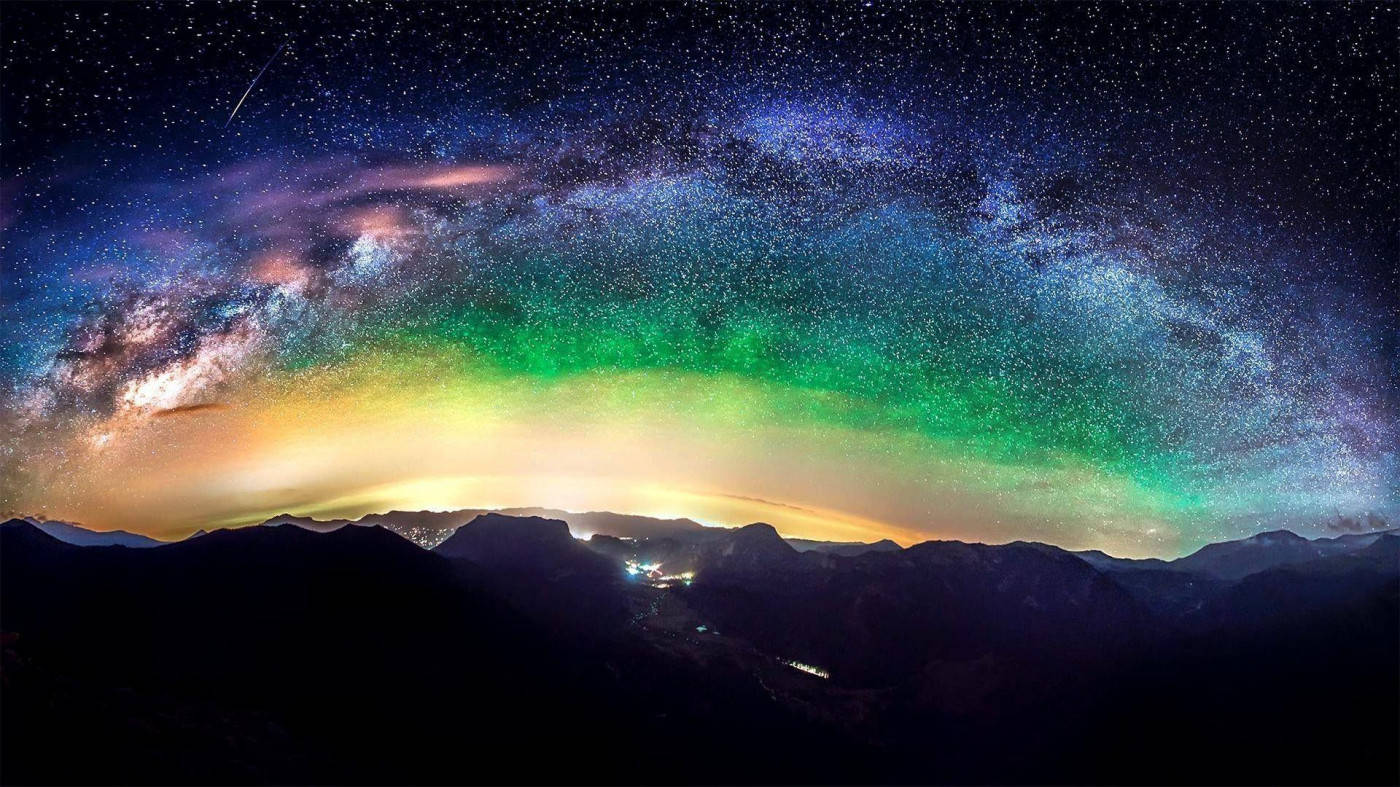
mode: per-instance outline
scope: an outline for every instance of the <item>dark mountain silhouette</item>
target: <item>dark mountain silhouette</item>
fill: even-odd
[[[1362,549],[1296,563],[1290,563],[1248,575],[1238,582],[1227,585],[1212,595],[1195,626],[1227,628],[1237,632],[1242,627],[1264,628],[1303,618],[1318,618],[1321,625],[1329,610],[1363,605],[1371,598],[1400,598],[1400,536],[1384,535]]]
[[[702,570],[716,576],[724,572],[758,573],[765,574],[799,560],[801,553],[780,537],[773,527],[765,523],[755,523],[739,528],[706,528],[655,538],[627,539],[598,535],[593,536],[588,543],[594,550],[618,559],[634,559],[640,562],[660,565],[666,573]],[[817,559],[821,556],[814,550],[809,550],[808,559]]]
[[[609,512],[587,512],[577,513],[551,509],[531,508],[504,509],[500,513],[515,516],[533,516],[564,520],[575,534],[583,538],[596,534],[632,539],[655,538],[686,534],[704,530],[704,526],[690,519],[664,519],[635,515],[620,514]]]
[[[309,517],[303,517],[290,514],[282,514],[263,521],[261,525],[267,527],[277,527],[289,525],[314,532],[323,533],[333,532],[348,525],[357,524],[353,521],[344,519],[320,520]]]
[[[903,548],[890,539],[883,539],[872,543],[854,542],[828,542],[803,539],[786,538],[787,543],[795,549],[802,552],[813,551],[850,557],[874,551],[897,551]]]
[[[476,510],[465,510],[441,512],[427,511],[393,511],[369,514],[355,520],[339,519],[323,520],[286,514],[278,515],[259,524],[266,526],[292,525],[315,532],[332,532],[348,525],[363,526],[378,526],[396,533],[426,548],[432,548],[446,538],[458,527],[483,512]]]
[[[1125,568],[1120,564],[1102,570],[1139,602],[1158,616],[1174,621],[1199,613],[1206,603],[1229,585],[1229,581],[1204,573],[1195,573],[1167,568]]]
[[[381,526],[387,529],[406,528],[418,528],[450,531],[470,521],[483,511],[469,509],[442,512],[430,511],[403,511],[393,510],[380,514],[368,514],[356,520],[356,524]]]
[[[465,509],[442,512],[428,511],[391,511],[379,514],[368,514],[355,520],[338,519],[326,520],[283,514],[260,523],[269,526],[290,524],[318,532],[329,532],[349,524],[382,526],[428,548],[434,548],[459,527],[481,515],[490,513],[514,517],[534,517],[564,521],[575,536],[585,540],[595,535],[623,539],[640,543],[643,554],[674,555],[676,551],[713,538],[732,528],[708,527],[689,519],[666,519],[601,511],[575,512],[543,508],[510,508],[497,511]],[[798,551],[813,551],[850,556],[869,551],[893,551],[902,548],[888,539],[868,544],[853,542],[829,542],[799,539],[787,539]]]
[[[770,577],[775,573],[782,573],[805,563],[802,554],[782,539],[771,525],[764,523],[754,523],[726,533],[721,537],[705,542],[696,549],[695,569],[713,578],[752,577]]]
[[[378,526],[343,527],[323,534],[296,527],[225,529],[156,549],[73,546],[17,519],[0,527],[0,622],[4,680],[0,778],[9,783],[893,782],[898,783],[1394,783],[1399,776],[1400,536],[1367,533],[1312,559],[1279,564],[1233,579],[1156,564],[1096,566],[1083,556],[1042,544],[982,545],[943,541],[849,555],[796,550],[769,526],[690,530],[656,538],[572,537],[564,521],[479,515],[430,552]],[[660,588],[622,568],[649,549],[669,561],[660,573],[693,570],[693,582]]]
[[[1176,736],[1200,763],[1231,763],[1232,781],[1311,783],[1395,783],[1400,777],[1400,725],[1396,716],[1400,680],[1400,539],[1390,536],[1370,549],[1265,569],[1235,582],[1216,580],[1187,615],[1158,620],[1164,630],[1152,638],[1150,647],[1120,669],[1115,688],[1130,691],[1132,701],[1150,709],[1135,730],[1109,730],[1103,742],[1126,757],[1149,756],[1148,738],[1159,735]],[[1164,782],[1207,781],[1206,768],[1179,761],[1159,775]],[[1238,760],[1252,758],[1252,767]]]
[[[1394,529],[1389,529],[1360,533],[1351,533],[1329,538],[1314,539],[1313,543],[1322,548],[1324,554],[1335,554],[1363,550],[1388,536],[1395,536],[1400,535],[1400,530]]]
[[[265,521],[264,525],[294,524],[315,531],[326,532],[348,524],[377,525],[402,533],[410,529],[451,531],[483,514],[491,513],[519,517],[538,517],[565,521],[573,532],[585,538],[589,535],[600,534],[626,538],[656,538],[705,530],[704,526],[689,519],[664,519],[607,512],[572,512],[542,508],[512,508],[493,511],[482,509],[464,509],[441,512],[431,511],[396,511],[368,514],[356,520],[337,519],[325,520],[283,514]]]
[[[625,621],[627,604],[620,587],[623,571],[620,562],[606,557],[573,538],[565,521],[538,517],[514,517],[496,513],[485,513],[465,525],[432,550],[437,554],[466,565],[488,578],[492,585],[517,608],[552,629],[588,637],[619,626]]]
[[[1326,553],[1324,548],[1287,530],[1278,530],[1258,534],[1242,540],[1210,544],[1187,556],[1172,562],[1172,567],[1178,570],[1206,573],[1223,579],[1237,579],[1276,566],[1307,562],[1321,557]]]
[[[534,659],[511,648],[510,620],[501,607],[463,594],[447,563],[378,528],[351,528],[323,535],[294,528],[256,528],[217,532],[157,550],[67,547],[29,528],[7,525],[1,530],[3,627],[14,639],[16,671],[7,663],[6,717],[27,719],[25,725],[5,725],[5,780],[18,782],[391,780],[412,766],[406,755],[417,745],[452,745],[433,725],[455,709],[438,705],[438,698],[457,696],[509,721],[526,722],[488,676],[516,674],[502,658]],[[480,676],[471,696],[443,686],[462,670]],[[84,757],[55,757],[57,740],[83,739]],[[502,638],[501,647],[480,652],[467,646],[468,640]],[[482,740],[506,744],[501,733],[487,729]],[[448,618],[458,622],[451,629],[424,622]],[[371,729],[374,744],[358,744]]]
[[[708,670],[634,642],[585,643],[534,624],[473,563],[453,563],[378,527],[354,527],[321,534],[296,528],[249,528],[215,533],[158,550],[67,546],[21,521],[0,527],[0,619],[4,620],[3,779],[15,783],[281,783],[640,782],[685,762],[688,777],[718,782],[731,766],[718,761],[689,763],[696,746],[752,760],[755,778],[813,780],[837,767],[836,753],[852,748],[768,698],[757,683],[729,666]],[[794,746],[805,739],[823,746],[808,763],[764,762],[758,754],[769,745]],[[73,740],[82,740],[83,756],[71,756]]]
[[[623,562],[633,557],[636,551],[636,543],[631,539],[627,539],[601,534],[595,534],[586,539],[586,545],[591,549],[612,559],[616,562]]]
[[[488,568],[513,572],[552,570],[572,567],[581,564],[606,567],[607,572],[615,573],[611,564],[604,562],[572,537],[567,522],[539,517],[516,517],[495,513],[488,513],[477,516],[432,550],[445,557],[466,559]]]
[[[921,670],[930,659],[973,658],[992,652],[1010,653],[1049,647],[1060,653],[1106,652],[1139,629],[1146,612],[1122,587],[1069,553],[1021,543],[999,547],[930,541],[898,552],[873,552],[850,558],[792,551],[768,527],[755,525],[738,532],[730,542],[706,551],[699,562],[696,584],[685,592],[696,608],[713,618],[722,629],[745,634],[773,651],[791,653],[812,663],[830,667],[834,680],[868,688],[888,687]]]
[[[1219,603],[1217,597],[1232,587],[1233,583],[1273,568],[1308,565],[1327,557],[1355,554],[1393,533],[1389,531],[1348,534],[1336,537],[1309,540],[1285,530],[1261,533],[1246,539],[1208,545],[1185,557],[1174,560],[1116,558],[1095,550],[1073,553],[1097,568],[1108,573],[1137,600],[1157,613],[1173,620],[1198,622],[1211,605]]]
[[[1164,571],[1185,572],[1227,580],[1236,580],[1257,572],[1280,566],[1304,563],[1326,556],[1341,554],[1363,549],[1393,531],[1345,534],[1337,537],[1306,539],[1287,530],[1277,530],[1257,534],[1245,539],[1210,544],[1187,556],[1169,561],[1155,558],[1137,559],[1114,557],[1097,550],[1080,551],[1073,553],[1097,568],[1108,571]]]
[[[1395,569],[1400,562],[1400,534],[1395,531],[1388,531],[1378,535],[1362,548],[1349,553],[1352,560],[1356,563],[1368,565],[1382,571]],[[1329,565],[1343,566],[1348,565],[1348,561],[1338,561]]]
[[[1125,570],[1169,569],[1172,565],[1167,561],[1155,558],[1142,559],[1124,558],[1109,555],[1100,550],[1086,550],[1074,552],[1077,556],[1099,569],[1108,571]]]
[[[58,540],[80,546],[121,546],[133,548],[148,548],[162,546],[166,543],[149,537],[121,530],[105,531],[94,531],[71,523],[53,520],[25,519],[29,523]]]
[[[1169,566],[1174,570],[1196,572],[1232,580],[1275,567],[1306,563],[1328,556],[1348,553],[1366,548],[1393,531],[1384,531],[1309,540],[1286,530],[1278,530],[1258,534],[1246,539],[1210,544],[1187,556],[1170,562]]]

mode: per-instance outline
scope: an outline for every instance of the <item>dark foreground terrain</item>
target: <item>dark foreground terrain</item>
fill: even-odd
[[[347,526],[322,534],[291,525],[222,531],[155,548],[74,545],[19,519],[0,526],[0,626],[3,636],[0,778],[6,783],[757,783],[790,782],[1396,783],[1400,768],[1400,537],[1384,533],[1313,542],[1280,532],[1208,548],[1180,562],[1128,561],[1034,544],[987,546],[935,541],[902,550],[890,544],[791,547],[767,525],[574,540],[558,520],[483,515],[429,551],[379,526]]]

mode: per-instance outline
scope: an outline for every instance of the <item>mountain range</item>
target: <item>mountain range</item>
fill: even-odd
[[[510,517],[538,517],[563,521],[571,534],[584,540],[596,535],[629,541],[624,550],[664,560],[667,556],[674,558],[677,550],[710,540],[727,529],[702,525],[690,519],[665,519],[608,512],[573,512],[543,508],[517,508],[496,510],[466,509],[447,511],[391,511],[350,519],[323,520],[284,513],[259,523],[264,526],[292,525],[323,534],[350,525],[383,527],[427,548],[433,548],[451,536],[460,526],[490,512]],[[1394,528],[1308,539],[1286,530],[1263,532],[1244,539],[1209,544],[1188,555],[1173,560],[1120,558],[1093,549],[1072,553],[1103,571],[1162,570],[1189,573],[1217,579],[1238,579],[1268,568],[1301,563],[1364,548],[1383,536],[1400,532]],[[124,531],[94,531],[71,523],[27,517],[27,521],[61,541],[82,546],[116,545],[146,549],[171,543]],[[786,537],[785,542],[800,552],[814,552],[851,557],[869,552],[893,552],[903,548],[887,538],[873,543],[820,541]],[[206,534],[202,529],[189,537]]]
[[[167,543],[146,536],[121,530],[105,531],[95,531],[67,522],[26,517],[25,521],[60,541],[81,546],[121,546],[133,548],[147,548],[161,546]]]
[[[5,782],[461,783],[476,782],[1391,783],[1400,777],[1400,535],[1386,531],[1310,541],[1282,531],[1209,546],[1176,561],[1128,560],[1023,542],[995,546],[938,540],[912,546],[793,543],[764,523],[730,529],[594,513],[588,539],[562,518],[486,512],[441,529],[451,534],[428,550],[377,523],[347,528],[278,517],[279,526],[221,530],[152,549],[73,545],[26,519],[0,525],[0,607],[5,677],[0,752]],[[452,521],[386,513],[398,528]]]
[[[682,551],[713,539],[727,528],[705,526],[688,519],[664,519],[607,512],[578,513],[546,508],[519,508],[498,510],[470,509],[442,512],[425,511],[370,514],[355,520],[339,519],[321,520],[284,514],[262,522],[267,526],[290,524],[323,533],[348,525],[379,525],[432,549],[462,525],[488,512],[515,517],[541,517],[565,522],[575,537],[607,536],[627,540],[642,556],[659,560],[674,559]],[[1393,529],[1308,539],[1286,530],[1265,532],[1243,539],[1209,544],[1185,556],[1172,560],[1119,558],[1095,549],[1073,553],[1097,568],[1110,571],[1162,569],[1224,579],[1238,579],[1268,568],[1305,562],[1366,547],[1382,536],[1399,531]],[[797,551],[854,556],[874,551],[885,552],[900,551],[900,545],[887,539],[871,543],[833,542],[788,538],[784,540]]]
[[[393,531],[428,548],[432,548],[452,534],[457,528],[483,514],[496,513],[519,517],[544,517],[565,521],[572,533],[584,538],[595,533],[630,538],[663,537],[669,535],[704,531],[704,526],[689,519],[665,519],[608,512],[571,512],[554,509],[529,507],[501,509],[497,511],[486,509],[464,509],[449,511],[394,511],[366,515],[355,520],[343,519],[320,520],[309,517],[281,514],[260,523],[268,527],[290,524],[319,532],[329,532],[348,525],[376,525]]]

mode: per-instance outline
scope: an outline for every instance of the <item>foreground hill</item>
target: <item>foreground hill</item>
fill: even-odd
[[[503,607],[468,591],[446,562],[379,528],[349,528],[323,535],[290,527],[221,531],[156,550],[69,547],[31,529],[7,524],[0,536],[4,628],[11,639],[5,701],[7,723],[3,745],[6,782],[393,781],[411,765],[409,753],[419,747],[460,746],[442,724],[468,706],[497,721],[474,737],[480,746],[508,745],[511,729],[530,720],[516,706],[521,684],[561,692],[556,670],[539,659],[546,647],[518,631]],[[82,741],[84,757],[63,756],[69,741]]]
[[[657,539],[573,538],[563,520],[488,513],[475,518],[430,552],[378,526],[341,527],[323,534],[292,526],[220,531],[157,549],[73,546],[17,519],[0,527],[0,612],[5,657],[0,779],[8,783],[163,783],[760,782],[1391,783],[1397,779],[1400,612],[1400,537],[1384,534],[1316,558],[1258,570],[1236,580],[1153,565],[1097,567],[1082,556],[1040,544],[980,545],[945,542],[849,554],[795,549],[767,525],[673,534]],[[638,551],[663,551],[672,565],[638,570]]]
[[[292,527],[228,529],[154,550],[71,546],[18,519],[0,528],[0,617],[4,627],[5,687],[0,777],[7,783],[321,783],[620,782],[652,780],[697,747],[754,759],[751,772],[768,782],[787,774],[809,781],[834,766],[841,743],[763,694],[758,683],[728,667],[705,671],[634,642],[589,643],[547,626],[511,602],[511,587],[477,564],[433,554],[379,527],[347,527],[323,534]],[[758,758],[756,747],[795,746],[800,740],[820,740],[829,754],[800,765]],[[721,764],[687,765],[686,776],[717,782]],[[73,741],[81,741],[83,756],[71,756]]]

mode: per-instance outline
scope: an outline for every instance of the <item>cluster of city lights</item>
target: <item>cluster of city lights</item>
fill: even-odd
[[[667,588],[679,583],[688,586],[693,582],[695,575],[694,571],[689,571],[672,574],[665,574],[661,571],[662,563],[642,563],[636,560],[626,560],[625,565],[625,570],[630,577],[638,577],[648,585],[658,588]]]
[[[791,667],[805,673],[824,679],[830,679],[830,673],[826,670],[818,667],[794,660],[789,660],[785,662],[787,666]]]

